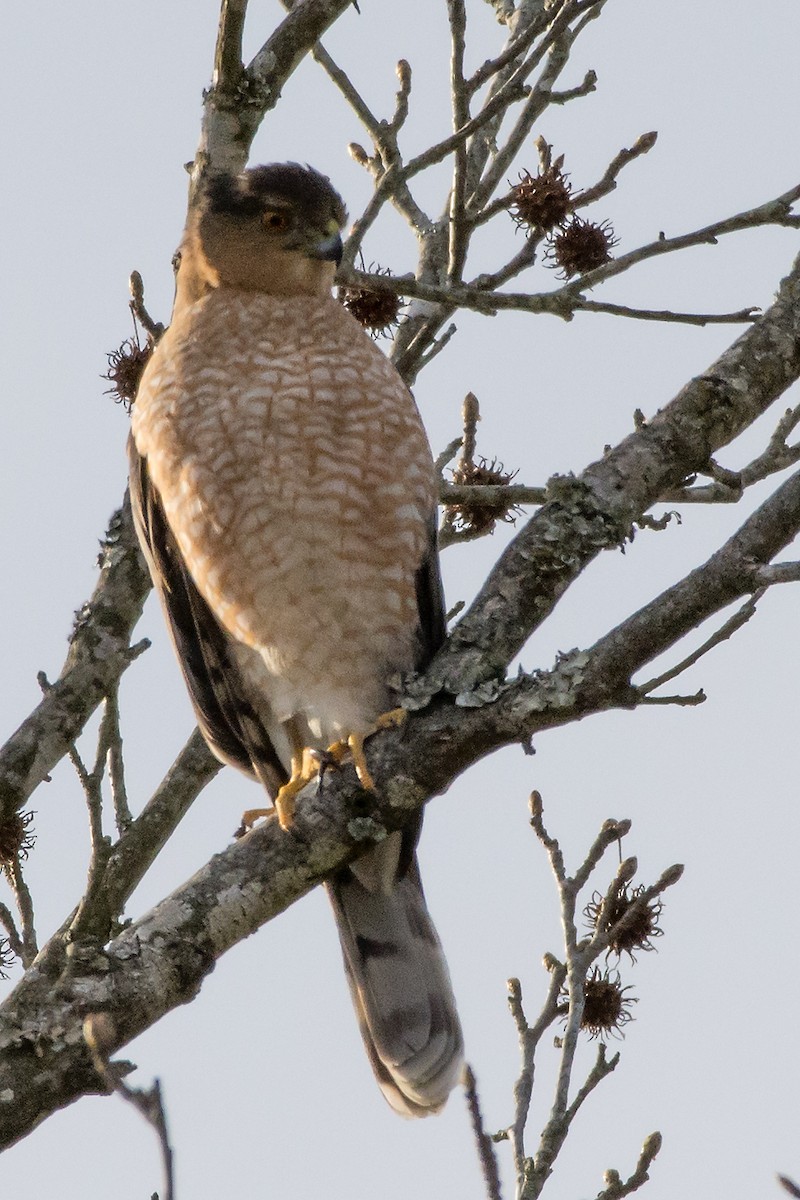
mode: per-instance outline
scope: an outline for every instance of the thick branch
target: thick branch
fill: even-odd
[[[690,381],[654,418],[574,479],[550,481],[551,500],[537,512],[505,551],[472,606],[456,627],[429,675],[437,685],[455,694],[502,672],[535,628],[539,626],[574,579],[602,549],[619,545],[633,524],[659,497],[705,465],[714,452],[737,436],[800,376],[800,257],[778,291],[775,303],[712,364],[706,373]]]
[[[351,4],[351,0],[297,0],[286,17],[267,40],[246,68],[237,70],[237,61],[241,52],[241,32],[247,0],[223,0],[219,36],[215,61],[215,79],[205,98],[201,138],[195,162],[195,183],[199,173],[209,169],[238,172],[245,166],[252,141],[265,114],[277,104],[284,85],[302,59],[330,26]]]
[[[628,683],[631,674],[708,616],[761,583],[761,569],[800,528],[800,473],[781,487],[705,565],[583,653],[564,657],[555,669],[509,683],[482,698],[477,692],[459,698],[461,703],[436,701],[400,729],[384,732],[368,743],[368,760],[380,791],[368,796],[360,788],[351,767],[327,773],[322,791],[301,801],[291,835],[272,822],[225,849],[187,883],[119,937],[102,953],[89,947],[69,947],[66,969],[54,987],[63,956],[44,951],[0,1011],[0,1148],[24,1136],[50,1112],[85,1093],[103,1089],[91,1066],[81,1033],[82,1018],[94,1011],[107,1012],[114,1031],[113,1052],[177,1005],[191,1000],[220,955],[294,902],[328,874],[403,822],[428,798],[445,790],[460,772],[493,749],[606,708],[637,703],[638,693]]]
[[[121,510],[112,517],[103,545],[99,581],[90,600],[79,612],[67,659],[58,679],[47,691],[40,704],[0,750],[0,815],[6,815],[22,806],[34,790],[46,778],[69,749],[102,699],[113,691],[120,676],[135,656],[129,644],[151,584],[135,538],[127,498]]]

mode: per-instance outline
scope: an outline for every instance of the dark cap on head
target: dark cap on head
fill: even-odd
[[[205,187],[209,211],[235,218],[249,219],[257,216],[271,205],[289,205],[300,214],[304,224],[323,229],[333,218],[340,227],[344,225],[347,215],[343,201],[326,177],[312,168],[295,163],[281,163],[260,166],[246,170],[239,175],[220,174],[211,176]]]

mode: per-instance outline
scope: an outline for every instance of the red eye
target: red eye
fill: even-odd
[[[265,213],[263,217],[263,223],[267,229],[277,232],[281,232],[287,229],[289,225],[289,221],[288,217],[285,213],[274,210],[270,210]]]

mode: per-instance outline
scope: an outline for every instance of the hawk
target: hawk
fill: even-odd
[[[425,666],[446,636],[435,527],[436,486],[431,453],[414,400],[395,369],[331,292],[347,213],[327,177],[291,162],[210,177],[190,213],[181,246],[174,316],[142,376],[133,412],[130,446],[132,503],[136,525],[201,729],[214,754],[262,783],[285,829],[291,824],[295,797],[319,769],[319,753],[351,754],[364,787],[373,787],[361,745],[392,701],[391,678]],[[423,895],[415,852],[422,816],[414,828],[392,834],[327,882],[352,996],[370,1061],[389,1104],[405,1116],[423,1116],[440,1109],[462,1071],[463,1041],[446,962]],[[246,825],[268,810],[245,813]]]

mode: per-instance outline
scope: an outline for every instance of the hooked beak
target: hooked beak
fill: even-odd
[[[313,245],[311,252],[312,257],[322,260],[335,262],[337,267],[341,261],[343,250],[343,246],[338,224],[331,221],[327,236]]]
[[[313,257],[323,260],[336,262],[337,267],[341,261],[343,250],[343,244],[339,232],[317,243],[313,249]]]

